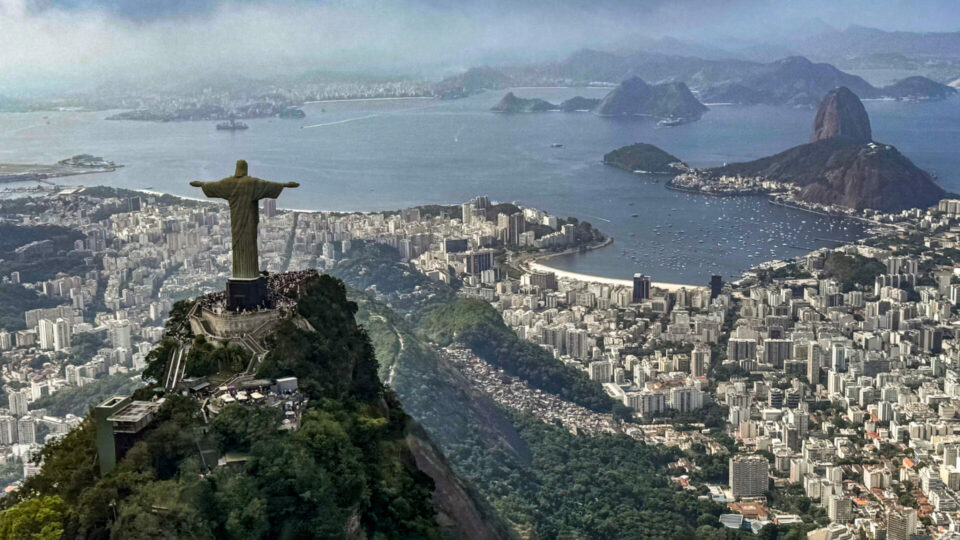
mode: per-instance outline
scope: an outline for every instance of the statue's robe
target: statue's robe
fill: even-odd
[[[229,203],[231,225],[233,264],[233,278],[250,279],[259,277],[258,250],[257,240],[259,217],[258,200],[265,198],[277,198],[284,188],[284,184],[264,180],[248,176],[233,176],[218,181],[204,183],[201,188],[207,197],[226,199]]]

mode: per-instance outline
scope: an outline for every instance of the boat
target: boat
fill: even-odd
[[[549,146],[551,146],[551,148],[563,148],[564,145],[561,143],[553,143]]]
[[[678,126],[687,123],[690,119],[679,117],[671,117],[660,120],[657,125],[663,127],[667,127]]]
[[[245,130],[249,128],[249,126],[243,122],[239,122],[234,119],[229,120],[231,121],[219,123],[216,125],[216,129],[219,130],[233,131],[238,130]]]

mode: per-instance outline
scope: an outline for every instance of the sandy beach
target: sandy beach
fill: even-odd
[[[520,267],[525,268],[530,271],[537,271],[552,272],[559,278],[566,278],[581,281],[619,286],[633,287],[632,279],[613,278],[556,269],[545,262],[554,257],[580,251],[579,247],[560,252],[529,256],[523,260],[518,261]],[[655,281],[650,285],[658,289],[675,292],[683,288],[690,290],[699,288],[706,289],[707,285],[695,285]],[[586,250],[594,250],[606,247],[613,243],[613,237],[607,237],[603,242],[588,246]]]
[[[588,282],[606,284],[610,285],[632,287],[634,283],[629,279],[618,279],[560,270],[554,268],[542,263],[534,261],[531,261],[526,264],[532,270],[552,272],[559,278],[565,278]],[[706,286],[700,286],[656,281],[651,283],[652,287],[664,290],[671,292],[675,292],[682,288],[689,289],[706,288]]]

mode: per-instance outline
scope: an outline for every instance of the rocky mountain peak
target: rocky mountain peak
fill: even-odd
[[[852,91],[845,87],[839,87],[829,92],[820,102],[811,137],[811,142],[838,137],[844,138],[853,142],[866,143],[872,141],[872,134],[868,115],[861,101]]]

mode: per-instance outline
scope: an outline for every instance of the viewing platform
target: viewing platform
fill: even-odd
[[[199,298],[194,304],[187,316],[193,333],[213,340],[222,341],[236,340],[245,345],[251,340],[259,347],[258,341],[282,321],[292,319],[296,313],[296,302],[307,279],[319,275],[314,270],[267,275],[268,298],[267,306],[253,310],[237,311],[228,309],[224,292],[209,294]]]

